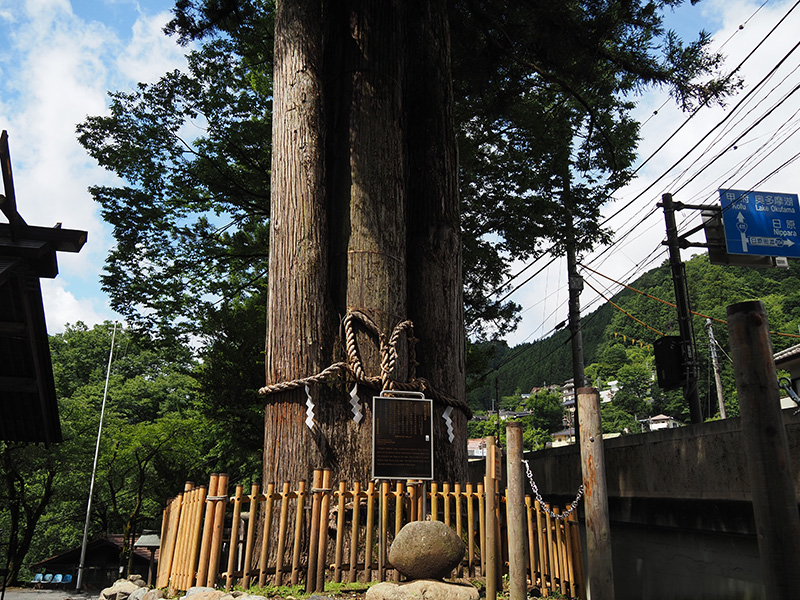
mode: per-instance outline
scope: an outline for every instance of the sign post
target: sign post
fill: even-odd
[[[800,203],[796,194],[719,189],[727,253],[734,254],[786,257],[800,257]]]

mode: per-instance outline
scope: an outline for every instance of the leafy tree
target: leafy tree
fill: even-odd
[[[527,400],[526,404],[529,411],[533,413],[531,418],[534,428],[543,430],[549,433],[559,430],[563,427],[564,408],[562,404],[562,398],[560,394],[547,390],[540,390],[530,396]]]
[[[127,540],[126,553],[119,564],[125,566],[133,536],[145,527],[157,528],[165,501],[179,490],[186,479],[207,476],[203,455],[209,440],[205,437],[206,421],[198,410],[201,396],[194,372],[198,366],[188,350],[181,355],[173,347],[158,353],[149,340],[142,340],[127,330],[117,331],[114,358],[108,390],[89,533],[125,533]],[[111,322],[90,329],[80,322],[51,337],[51,350],[64,442],[48,447],[0,444],[0,496],[9,500],[0,503],[0,524],[11,533],[8,555],[10,560],[9,580],[17,579],[24,563],[48,557],[81,540],[93,460],[111,342]]]
[[[207,319],[217,299],[227,302],[264,275],[267,219],[273,220],[266,362],[268,382],[309,376],[338,360],[337,324],[342,312],[353,306],[369,310],[384,335],[407,316],[426,334],[417,349],[421,375],[455,399],[463,398],[463,337],[461,315],[461,224],[469,238],[467,299],[477,306],[470,319],[484,338],[484,323],[502,333],[512,325],[514,305],[486,301],[486,288],[505,276],[512,258],[539,254],[543,238],[559,242],[558,227],[567,225],[580,249],[604,238],[598,225],[599,209],[611,190],[628,180],[637,133],[628,96],[644,85],[668,85],[684,105],[724,95],[727,84],[697,79],[713,70],[720,58],[707,53],[707,35],[687,46],[661,28],[661,12],[676,2],[528,3],[430,2],[415,12],[396,2],[385,5],[320,3],[269,4],[261,2],[211,3],[182,0],[168,29],[183,40],[203,41],[203,51],[191,54],[189,78],[177,72],[135,94],[114,94],[109,119],[92,117],[79,127],[82,142],[93,156],[126,179],[128,188],[95,188],[120,243],[105,284],[117,288],[115,306],[139,326],[155,328],[163,338],[191,331],[208,336]],[[316,433],[303,428],[302,391],[283,393],[273,409],[290,411],[291,432],[274,426],[280,416],[267,404],[265,457],[284,447],[297,465],[366,463],[357,443],[362,432],[337,430],[346,413],[326,389]],[[270,216],[258,211],[266,206],[265,188],[266,109],[274,98]],[[462,170],[464,210],[460,224],[454,133],[458,127],[465,162]],[[199,119],[211,132],[192,141],[180,139],[181,127]],[[454,35],[455,96],[451,85],[449,29]],[[275,56],[258,40],[269,39],[274,19]],[[376,352],[363,357],[368,366],[378,365]],[[267,75],[273,61],[274,95]],[[491,236],[501,240],[495,247],[485,242]],[[408,287],[407,281],[431,282]]]
[[[563,211],[553,191],[564,190],[564,173],[556,161],[570,161],[585,178],[571,178],[570,189],[581,239],[589,240],[606,187],[620,184],[636,127],[625,115],[633,95],[646,85],[668,85],[682,106],[710,100],[727,92],[724,81],[710,76],[719,64],[720,57],[707,51],[709,36],[702,32],[696,41],[686,44],[662,27],[662,14],[680,1],[587,3],[574,0],[552,4],[458,0],[447,11],[452,34],[456,121],[461,160],[466,314],[472,335],[483,336],[485,322],[498,336],[515,325],[515,304],[493,300],[493,293],[507,276],[510,259],[536,254],[544,239],[563,224]],[[132,323],[168,331],[196,329],[216,299],[227,299],[265,273],[269,187],[271,84],[274,5],[258,0],[222,3],[181,0],[166,31],[183,42],[198,41],[199,49],[189,53],[188,73],[168,73],[160,81],[129,94],[111,93],[111,115],[90,118],[78,127],[80,141],[99,162],[128,181],[129,187],[92,189],[114,229],[118,247],[110,256],[105,284],[114,305]],[[577,139],[574,151],[554,146],[554,139],[570,144]],[[200,135],[184,137],[191,128]]]
[[[471,439],[495,436],[500,445],[506,446],[506,429],[505,424],[509,422],[523,422],[523,451],[530,451],[537,450],[545,447],[546,443],[551,442],[552,438],[548,430],[537,427],[534,418],[530,417],[500,421],[498,415],[487,415],[487,419],[473,419],[467,422],[467,436]]]
[[[617,373],[620,388],[615,393],[612,400],[614,404],[631,414],[645,417],[649,410],[649,404],[652,400],[651,389],[653,385],[653,372],[649,366],[639,363],[633,363],[622,366]]]
[[[110,92],[109,115],[89,117],[77,127],[79,141],[99,164],[124,179],[125,187],[94,186],[89,190],[101,206],[103,218],[112,225],[116,246],[110,251],[102,281],[113,307],[132,326],[168,341],[177,335],[211,335],[203,326],[224,305],[239,297],[264,292],[257,284],[266,276],[268,240],[271,90],[268,63],[271,53],[263,43],[253,47],[253,38],[225,37],[212,40],[187,54],[188,72],[172,71],[153,84],[140,84],[134,92]],[[272,15],[250,12],[250,18],[269,20]],[[249,26],[259,28],[257,20]]]
[[[641,432],[641,425],[634,416],[622,407],[611,402],[612,403],[605,403],[601,405],[601,420],[603,433],[637,433]]]

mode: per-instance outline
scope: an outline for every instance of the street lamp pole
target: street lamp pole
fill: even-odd
[[[80,591],[82,586],[84,573],[88,534],[93,495],[93,490],[95,482],[101,436],[109,382],[111,366],[117,326],[117,322],[115,320],[112,335],[112,341],[108,361],[103,398],[102,403],[95,450],[87,507],[80,559],[76,581],[76,590]]]

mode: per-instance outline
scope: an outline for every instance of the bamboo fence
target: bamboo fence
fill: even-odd
[[[330,470],[315,471],[310,490],[302,480],[295,485],[269,483],[265,489],[254,483],[248,495],[240,484],[229,495],[227,474],[212,474],[208,486],[194,487],[191,483],[164,508],[156,587],[178,591],[197,585],[229,589],[304,584],[308,591],[324,592],[325,582],[359,582],[400,580],[386,557],[390,542],[406,522],[425,519],[440,520],[455,530],[465,543],[466,555],[451,576],[478,580],[485,577],[486,501],[484,485],[437,483],[370,481],[364,489],[359,483],[331,485]],[[528,585],[539,589],[544,597],[556,592],[571,597],[585,597],[585,583],[578,522],[573,511],[567,518],[552,518],[560,514],[559,507],[544,507],[526,496]],[[497,533],[499,563],[498,576],[507,572],[506,497],[500,492],[492,525]]]

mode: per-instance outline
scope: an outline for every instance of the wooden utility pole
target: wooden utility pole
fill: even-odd
[[[680,255],[680,247],[678,243],[677,227],[674,213],[676,208],[671,194],[662,194],[662,204],[666,225],[667,239],[666,243],[669,251],[669,259],[674,286],[683,361],[683,393],[690,409],[690,416],[692,423],[701,423],[703,419],[697,386],[698,381],[697,364],[695,356],[693,333],[685,271]]]
[[[523,469],[522,461],[523,457],[523,424],[519,422],[507,422],[506,427],[507,453],[506,462],[507,478],[508,559],[509,563],[509,600],[526,600],[527,594],[527,568],[525,556],[526,537],[526,526]]]
[[[614,599],[613,573],[608,506],[599,394],[595,388],[584,387],[578,390],[578,411],[580,415],[580,448],[585,504],[588,567],[587,588],[589,598],[595,600]]]
[[[572,207],[570,181],[567,176],[564,180],[564,191],[562,197],[562,202],[565,213],[564,233],[565,231],[569,297],[568,306],[568,325],[570,333],[572,360],[573,388],[573,395],[575,403],[575,416],[573,424],[576,440],[579,436],[580,418],[577,409],[577,391],[585,385],[585,378],[584,355],[580,315],[580,295],[583,289],[583,280],[577,269],[576,244]]]
[[[770,600],[788,600],[796,597],[800,586],[800,517],[792,474],[787,436],[780,407],[778,382],[765,308],[760,301],[750,301],[727,306],[728,329],[742,423],[741,435],[747,458],[760,556],[766,596]]]

